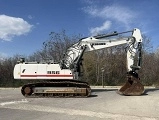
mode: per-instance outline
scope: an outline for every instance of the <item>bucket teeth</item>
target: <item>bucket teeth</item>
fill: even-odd
[[[116,92],[121,95],[138,96],[141,95],[144,93],[144,87],[140,82],[139,78],[137,78],[131,75],[132,76],[128,75],[127,80],[127,82]]]

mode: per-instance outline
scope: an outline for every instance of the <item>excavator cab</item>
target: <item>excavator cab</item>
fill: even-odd
[[[134,71],[129,71],[127,74],[127,80],[125,84],[116,92],[121,95],[134,96],[138,96],[143,94],[144,92],[144,86],[141,84],[140,79],[138,76],[138,73]]]

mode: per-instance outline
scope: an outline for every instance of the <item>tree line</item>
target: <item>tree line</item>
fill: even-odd
[[[125,45],[119,45],[121,46],[110,47],[112,48],[107,48],[95,51],[88,52],[84,54],[83,59],[82,69],[83,75],[82,79],[92,85],[101,85],[102,83],[107,86],[112,85],[122,85],[126,80],[126,58]],[[27,61],[46,61],[51,59],[58,62],[63,58],[63,54],[66,52],[67,48],[78,41],[82,36],[80,35],[67,35],[65,31],[64,30],[58,33],[54,32],[50,32],[49,39],[45,41],[42,45],[42,48],[38,51],[34,52],[33,54],[29,56],[21,55],[15,55],[12,57],[8,57],[0,60],[0,87],[17,87],[21,86],[26,83],[27,83],[27,81],[21,80],[14,80],[13,75],[13,70],[15,65],[20,58],[24,56]],[[153,51],[153,47],[149,38],[143,35],[143,41],[142,60],[142,64],[141,68],[139,72],[139,76],[143,85],[153,85],[158,86],[159,84],[159,49]]]

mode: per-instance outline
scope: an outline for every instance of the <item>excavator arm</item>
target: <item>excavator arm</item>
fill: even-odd
[[[79,79],[80,73],[80,65],[82,58],[83,54],[86,52],[92,51],[96,50],[120,45],[125,44],[127,45],[126,49],[127,55],[127,83],[126,81],[127,84],[122,87],[118,92],[119,94],[130,95],[139,95],[143,93],[144,89],[143,85],[139,82],[138,71],[141,67],[141,56],[142,42],[142,38],[141,33],[139,29],[135,28],[134,30],[119,33],[115,32],[110,34],[106,34],[95,36],[84,38],[80,40],[69,48],[64,56],[63,60],[61,62],[61,68],[64,69],[69,69],[73,72],[74,78],[75,79]],[[136,60],[134,60],[136,55],[138,55],[138,59],[136,64],[134,61]],[[127,34],[130,33],[132,34],[126,37],[123,37],[123,34]],[[133,86],[133,91],[132,89]],[[126,91],[127,89],[127,92],[124,91]],[[135,86],[134,84],[135,82]]]

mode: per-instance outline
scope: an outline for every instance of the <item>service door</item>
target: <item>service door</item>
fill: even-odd
[[[37,77],[37,64],[25,64],[21,65],[21,79],[36,79]]]

